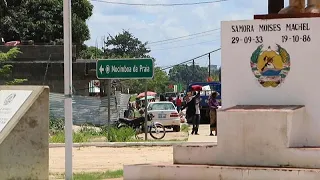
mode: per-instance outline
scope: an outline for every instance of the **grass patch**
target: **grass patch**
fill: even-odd
[[[109,127],[106,126],[98,127],[88,124],[81,126],[81,128],[75,132],[73,132],[73,143],[98,142],[106,142],[104,141],[111,142],[144,142],[144,136],[140,135],[141,139],[139,137],[138,140],[135,136],[136,133],[134,129],[127,127],[117,128],[113,126]],[[50,134],[49,143],[65,143],[64,120],[62,119],[55,119],[53,117],[50,121]],[[148,138],[148,142],[155,142],[159,141],[164,142],[180,141],[182,142],[187,140],[183,139],[175,139],[159,140]],[[181,132],[188,132],[189,126],[184,123],[181,127]]]
[[[189,125],[187,124],[182,124],[181,127],[181,131],[183,132],[187,132],[188,134],[189,129]]]
[[[106,179],[119,178],[123,177],[123,170],[117,170],[115,171],[97,172],[90,172],[74,173],[73,178],[73,180],[101,180]],[[65,178],[63,174],[61,176],[61,174],[59,175],[52,175],[56,178]]]
[[[98,138],[102,138],[105,136],[101,135],[98,135],[100,136],[84,133],[78,132],[74,132],[73,135],[73,141],[74,143],[91,142],[92,139]],[[61,132],[59,132],[51,136],[49,140],[50,143],[65,143],[65,135],[63,131]]]
[[[96,129],[93,127],[92,127],[85,125],[77,132],[73,132],[73,142],[76,143],[89,142],[94,139],[106,137],[106,132],[98,129]],[[57,131],[52,135],[50,137],[49,142],[52,143],[64,143],[65,141],[65,134],[63,130],[59,130],[61,131]]]
[[[105,179],[118,178],[123,177],[123,170],[119,170],[115,171],[110,171],[102,172],[86,173],[82,173],[74,174],[73,180],[100,180]]]
[[[135,136],[135,132],[132,128],[128,128],[124,127],[119,129],[117,128],[110,128],[104,127],[100,128],[96,128],[89,126],[84,126],[77,132],[73,132],[73,142],[76,143],[91,142],[96,139],[103,139],[103,141],[114,142],[132,142],[136,141]],[[65,141],[65,132],[60,130],[51,135],[49,141],[51,143],[64,143]]]
[[[119,129],[117,128],[107,128],[107,140],[110,142],[131,142],[136,140],[135,137],[136,132],[135,131],[134,129],[127,127],[123,127]]]

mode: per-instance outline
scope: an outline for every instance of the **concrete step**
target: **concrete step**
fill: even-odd
[[[203,142],[195,142],[193,143],[189,142],[191,143],[186,143],[178,144],[173,146],[173,160],[174,164],[211,164],[214,159],[216,159],[217,154],[217,143],[211,142],[213,143]]]
[[[241,153],[235,149],[223,149],[220,147],[220,143],[186,143],[182,144],[177,144],[173,146],[173,160],[174,164],[192,164],[196,165],[200,164],[217,165],[256,166],[281,167],[287,167],[310,168],[320,168],[320,148],[315,147],[313,148],[290,148],[276,149],[272,151],[264,151],[264,149],[260,149],[251,152],[256,152],[254,153]]]
[[[200,179],[203,180],[316,180],[320,179],[320,169],[310,169],[288,168],[257,167],[224,166],[195,165],[183,165],[161,164],[141,164],[137,165],[124,165],[124,180],[190,180]]]

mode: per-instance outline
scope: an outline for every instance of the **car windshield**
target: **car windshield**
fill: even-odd
[[[152,103],[154,104],[150,104],[148,108],[148,110],[175,110],[175,108],[173,104],[171,103]]]

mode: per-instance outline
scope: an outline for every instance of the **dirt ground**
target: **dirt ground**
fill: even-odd
[[[188,139],[188,133],[184,132],[173,132],[173,131],[169,129],[170,130],[166,130],[166,132],[165,137],[161,140],[166,141],[187,141]],[[142,134],[140,134],[139,137],[144,139],[145,135],[144,133]],[[148,140],[153,140],[153,139],[150,135],[149,133],[148,135]],[[161,135],[155,135],[158,137]]]
[[[111,148],[107,147],[103,148],[91,147],[84,148],[73,148],[73,172],[95,172],[111,170],[116,170],[123,169],[123,165],[130,164],[157,163],[173,163],[173,147],[141,147],[119,148]],[[50,173],[64,173],[65,163],[65,148],[50,148],[50,167]]]
[[[171,129],[166,129],[166,134],[164,138],[161,140],[166,141],[187,141],[188,137],[188,133],[180,131],[181,132],[173,132],[173,130]],[[96,138],[98,139],[93,139],[89,141],[91,142],[105,142],[106,140],[106,138]],[[73,126],[73,130],[76,131],[78,131],[82,128],[79,126]],[[139,135],[140,138],[144,139],[145,135],[144,133]],[[150,135],[148,132],[148,139],[150,140],[154,140]],[[96,128],[94,129],[98,130],[100,129]],[[155,136],[159,136],[161,135],[157,135]]]

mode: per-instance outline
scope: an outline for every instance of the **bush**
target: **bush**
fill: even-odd
[[[89,136],[86,134],[82,133],[78,133],[74,132],[73,135],[73,141],[74,143],[78,143],[89,142],[89,141],[92,137],[93,136]],[[65,143],[65,135],[64,131],[59,131],[61,132],[58,132],[50,138],[50,143]]]
[[[73,132],[73,141],[74,143],[91,142],[89,141],[95,138],[104,137],[106,136],[106,133],[101,130],[91,126],[87,125],[83,125],[79,131],[77,132]],[[49,121],[53,123],[51,131],[55,131],[54,132],[50,138],[50,142],[53,143],[64,143],[65,141],[65,134],[63,126],[62,128],[59,120],[59,118],[57,122],[56,120]],[[62,119],[62,123],[64,126],[63,122],[64,122]]]
[[[107,138],[109,142],[129,142],[134,140],[136,133],[137,132],[133,129],[128,127],[123,127],[119,129],[118,128],[110,127],[111,128],[107,128]]]
[[[62,118],[57,118],[53,116],[55,115],[50,114],[49,121],[49,129],[51,133],[51,134],[55,134],[56,133],[64,130],[64,119]]]
[[[91,126],[88,124],[84,124],[83,126],[82,124],[80,131],[79,129],[79,133],[81,133],[93,136],[100,136],[105,135],[105,130],[104,132],[101,128],[97,128],[93,126]]]

